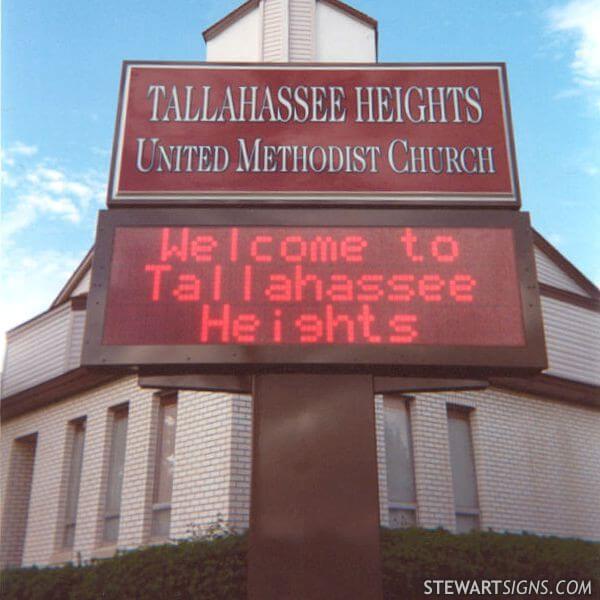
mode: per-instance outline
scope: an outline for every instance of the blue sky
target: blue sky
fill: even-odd
[[[5,330],[45,309],[93,242],[96,211],[103,206],[113,132],[121,64],[123,59],[204,60],[205,50],[201,32],[240,3],[233,0],[85,0],[3,0],[2,9],[2,291],[0,301],[0,330]],[[590,278],[600,283],[600,83],[600,0],[422,0],[418,3],[394,0],[355,0],[350,4],[379,20],[379,61],[503,61],[507,63],[524,210],[531,211],[534,226]]]

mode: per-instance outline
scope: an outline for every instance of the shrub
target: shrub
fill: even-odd
[[[202,600],[246,600],[246,566],[247,536],[229,535],[209,540],[196,540],[138,550],[80,567],[11,569],[4,572],[0,583],[1,597],[6,600],[135,600],[185,600],[190,598]],[[455,535],[442,530],[384,530],[381,537],[384,598],[410,600],[424,597],[423,581],[429,579],[467,579],[556,580],[563,579],[592,580],[592,598],[600,598],[600,544],[569,539],[483,532]]]
[[[600,544],[571,539],[530,535],[502,534],[490,532],[476,532],[460,535],[454,535],[442,530],[409,529],[405,530],[382,530],[383,587],[385,600],[423,598],[424,580],[454,579],[463,580],[548,580],[553,583],[562,579],[592,580],[593,598],[600,598]],[[528,597],[535,598],[537,594]]]
[[[11,569],[4,572],[0,586],[2,599],[27,600],[96,600],[100,598],[108,600],[182,600],[190,598],[212,600],[228,600],[246,597],[246,538],[242,536],[231,536],[207,541],[190,541],[151,547],[126,553],[81,567]]]

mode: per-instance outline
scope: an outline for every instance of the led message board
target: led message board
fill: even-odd
[[[470,211],[419,211],[302,209],[244,211],[239,209],[103,210],[99,222],[84,348],[84,365],[194,365],[195,370],[291,368],[326,368],[413,373],[477,369],[488,372],[538,370],[545,366],[543,335],[527,215],[504,211],[480,214]]]
[[[124,65],[109,191],[109,205],[161,203],[238,202],[252,203],[325,201],[341,203],[387,203],[509,206],[517,209],[520,203],[504,64],[248,65],[197,63],[128,63]]]

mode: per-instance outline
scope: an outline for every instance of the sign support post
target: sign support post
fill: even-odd
[[[254,376],[253,453],[248,584],[248,600],[302,600],[363,598],[382,599],[377,461],[372,377],[367,375],[265,374]]]

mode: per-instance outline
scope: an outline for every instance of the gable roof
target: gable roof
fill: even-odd
[[[203,37],[206,42],[210,40],[233,23],[258,6],[261,0],[248,0],[242,4],[215,23],[203,31]],[[315,0],[315,2],[319,1],[327,4],[355,18],[373,28],[377,31],[378,25],[377,20],[345,3],[340,0]]]
[[[202,33],[205,42],[211,39],[234,22],[255,8],[260,4],[260,0],[248,0],[242,4],[215,23],[206,29]]]
[[[315,0],[322,2],[340,10],[377,30],[378,26],[378,21],[375,19],[340,0]]]
[[[590,297],[595,300],[600,300],[600,289],[589,279],[571,262],[538,232],[532,228],[533,234],[534,247],[540,251],[571,280]]]
[[[86,275],[91,269],[93,256],[93,245],[70,277],[52,303],[50,308],[54,308],[69,300],[76,288]]]

